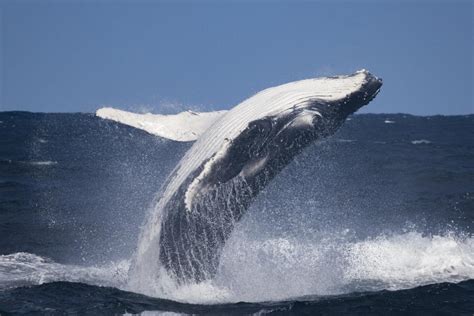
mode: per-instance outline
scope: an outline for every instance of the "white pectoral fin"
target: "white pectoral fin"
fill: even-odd
[[[212,124],[224,115],[228,111],[200,112],[187,111],[172,115],[150,114],[152,113],[140,114],[106,107],[96,110],[96,116],[121,123],[135,128],[143,130],[151,134],[175,141],[185,142],[197,140]]]

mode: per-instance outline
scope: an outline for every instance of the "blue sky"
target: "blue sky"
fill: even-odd
[[[190,2],[30,1],[19,2],[5,1],[0,4],[1,33],[0,62],[1,81],[0,110],[24,110],[40,112],[91,112],[103,105],[138,111],[148,110],[162,112],[191,108],[205,110],[228,108],[264,88],[294,80],[323,75],[346,74],[364,67],[384,79],[384,87],[375,101],[365,108],[363,112],[388,113],[402,112],[420,115],[474,113],[473,91],[473,1],[404,1],[230,2]]]

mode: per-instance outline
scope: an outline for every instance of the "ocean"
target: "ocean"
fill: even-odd
[[[134,287],[128,271],[133,261],[141,228],[164,182],[191,144],[167,140],[130,127],[85,113],[63,114],[56,113],[0,112],[0,315],[24,313],[33,314],[174,314],[270,315],[305,314],[309,315],[356,314],[474,314],[474,115],[421,117],[401,114],[361,114],[351,116],[336,134],[307,148],[262,191],[238,224],[223,249],[218,272],[213,280],[197,284],[157,286],[154,292]]]

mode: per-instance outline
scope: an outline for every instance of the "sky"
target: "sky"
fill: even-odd
[[[474,23],[474,1],[401,1],[317,1],[313,2],[283,1],[170,2],[150,1],[13,1],[3,0],[0,4],[0,111],[21,110],[40,112],[93,112],[98,108],[106,106],[141,112],[169,113],[187,109],[202,110],[228,109],[262,89],[291,81],[326,75],[349,74],[364,67],[385,81],[379,96],[362,112],[381,113],[408,113],[418,115],[449,115],[474,113],[473,89]]]

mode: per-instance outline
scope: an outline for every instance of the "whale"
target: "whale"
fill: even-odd
[[[309,145],[330,136],[343,124],[347,117],[375,98],[382,86],[382,80],[366,70],[361,70],[349,75],[314,78],[291,82],[261,91],[224,113],[207,128],[192,145],[168,177],[159,194],[141,233],[132,271],[141,275],[142,282],[152,282],[156,274],[149,271],[160,271],[179,284],[197,283],[212,279],[218,271],[221,253],[234,228],[261,190],[300,153]]]

